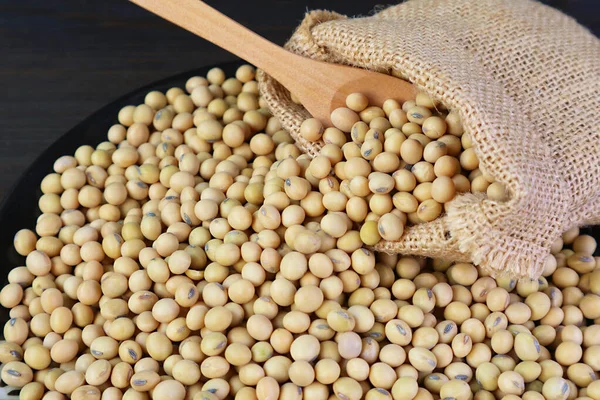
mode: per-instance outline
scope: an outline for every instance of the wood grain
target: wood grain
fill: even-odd
[[[231,55],[211,44],[183,30],[124,0],[55,0],[51,2],[32,0],[0,0],[0,163],[0,199],[38,154],[65,132],[94,111],[123,94],[158,79],[205,65],[233,60]],[[245,2],[230,0],[208,0],[209,4],[273,42],[282,45],[300,21],[307,9],[325,8],[349,15],[365,15],[382,1],[368,0],[356,2],[344,0],[256,0]],[[572,15],[598,35],[600,31],[600,17],[597,0],[552,0],[544,2],[559,8]]]
[[[313,117],[318,119],[327,126],[331,126],[330,113],[338,107],[344,107],[346,97],[353,92],[359,92],[367,96],[373,105],[382,105],[385,100],[392,98],[402,102],[412,99],[417,94],[412,84],[388,75],[347,66],[327,63],[300,56],[286,50],[282,47],[271,42],[211,7],[201,0],[130,0],[130,1],[183,28],[213,43],[261,69],[270,75],[290,91],[310,113]]]

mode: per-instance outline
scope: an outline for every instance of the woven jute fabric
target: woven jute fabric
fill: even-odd
[[[488,200],[485,195],[461,194],[450,203],[444,216],[432,222],[409,227],[399,242],[380,242],[374,249],[384,252],[426,256],[458,261],[471,261],[495,275],[506,274],[518,277],[536,277],[541,273],[552,243],[570,227],[600,223],[600,41],[571,18],[540,3],[524,0],[411,0],[364,18],[350,18],[328,11],[309,12],[286,46],[292,52],[330,63],[339,63],[402,76],[461,116],[466,132],[472,136],[475,151],[484,169],[507,187],[511,199],[503,203]],[[299,138],[300,123],[310,116],[306,110],[291,101],[289,93],[268,75],[259,73],[261,91],[274,114],[309,155],[317,154],[324,143],[311,143]]]

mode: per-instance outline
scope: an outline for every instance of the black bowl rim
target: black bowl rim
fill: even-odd
[[[129,104],[141,104],[146,93],[152,90],[165,90],[175,86],[183,88],[188,78],[195,76],[205,76],[209,69],[218,67],[224,70],[228,76],[232,76],[236,69],[241,65],[246,64],[243,60],[234,58],[228,61],[214,64],[208,63],[201,67],[186,71],[149,83],[120,96],[86,117],[58,138],[38,155],[4,194],[0,202],[0,277],[0,288],[8,283],[8,275],[13,268],[24,264],[25,257],[18,254],[14,248],[13,241],[14,236],[19,229],[35,229],[35,218],[41,214],[38,207],[38,202],[41,195],[40,183],[44,176],[53,171],[53,163],[59,157],[66,154],[73,154],[80,145],[94,145],[107,140],[106,133],[109,127],[117,122],[117,113],[120,108]],[[0,305],[0,323],[8,319],[9,311]],[[4,337],[0,332],[0,339]]]

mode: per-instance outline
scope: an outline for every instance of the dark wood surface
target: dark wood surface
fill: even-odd
[[[123,94],[153,81],[202,66],[232,60],[233,56],[124,0],[56,0],[50,1],[28,0],[0,0],[0,200],[4,196],[23,171],[45,148],[73,126],[97,109]],[[282,45],[308,9],[325,8],[349,15],[367,15],[376,5],[393,2],[334,0],[253,0],[247,1],[213,0],[208,3],[274,42]],[[598,10],[598,0],[546,0],[547,4],[560,8],[599,35],[600,31],[600,14]]]

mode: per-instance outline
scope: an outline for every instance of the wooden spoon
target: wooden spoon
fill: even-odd
[[[330,113],[336,108],[345,106],[345,99],[348,94],[358,92],[365,94],[372,104],[381,106],[386,99],[395,99],[401,102],[414,98],[416,92],[412,84],[392,76],[353,67],[316,61],[290,52],[258,35],[199,0],[129,0],[132,2],[181,27],[213,43],[258,67],[274,78],[296,96],[307,110],[316,118],[327,124],[331,124]]]

